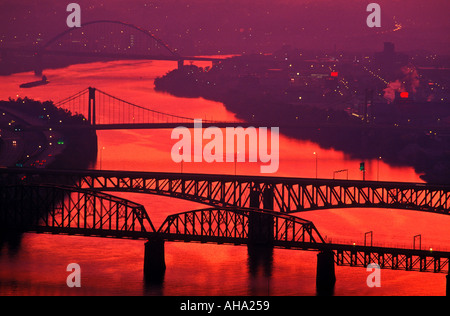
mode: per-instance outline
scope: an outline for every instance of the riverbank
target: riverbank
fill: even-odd
[[[333,103],[325,104],[320,107],[309,104],[300,105],[282,101],[280,97],[269,92],[255,80],[230,76],[222,77],[218,74],[219,70],[208,71],[192,65],[171,71],[164,76],[154,79],[155,90],[162,91],[181,97],[199,97],[223,103],[228,110],[236,113],[237,117],[248,122],[254,121],[272,126],[290,126],[280,128],[280,132],[287,136],[315,142],[324,148],[331,148],[344,152],[354,159],[380,159],[394,166],[412,166],[425,182],[449,184],[450,180],[450,130],[446,130],[445,126],[433,124],[434,117],[414,125],[393,111],[384,114],[383,124],[363,123],[360,118],[348,114],[344,109],[336,107]],[[427,108],[418,113],[418,117],[427,118]]]
[[[61,131],[52,127],[64,124],[72,125],[79,124],[87,124],[83,117],[58,108],[51,101],[41,102],[26,98],[19,98],[15,100],[0,101],[0,107],[3,111],[3,118],[0,122],[3,133],[2,138],[3,145],[0,152],[0,156],[8,156],[12,150],[17,150],[14,163],[9,159],[2,162],[2,166],[7,167],[47,168],[58,169],[87,169],[95,163],[97,156],[97,136],[95,131],[82,128],[65,129]],[[42,127],[50,127],[44,131]],[[40,130],[34,129],[39,126]]]

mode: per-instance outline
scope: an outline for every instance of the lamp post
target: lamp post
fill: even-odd
[[[415,235],[413,238],[413,249],[416,249],[416,239],[418,239],[418,242],[419,248],[417,249],[421,250],[421,234],[417,234],[419,235]]]
[[[181,147],[177,148],[179,149],[180,154],[182,157],[180,164],[180,171],[182,175],[183,172],[183,163],[184,159],[183,154],[183,148]]]
[[[377,160],[377,181],[379,181],[379,165],[380,161],[382,158],[380,155]]]
[[[314,152],[313,151],[313,155],[315,155],[315,166],[316,180],[318,177],[318,153]]]
[[[103,146],[101,151],[100,152],[100,170],[102,170],[102,162],[103,154],[103,150],[105,150],[105,147]]]
[[[367,240],[368,238],[366,237],[370,236],[370,245],[372,248],[373,244],[373,231],[368,231],[370,232],[366,232],[364,235],[364,246],[368,246],[367,244]]]
[[[234,158],[235,166],[235,171],[234,169],[235,173],[235,177],[237,174],[237,161],[239,152],[238,150],[235,154],[235,160]]]

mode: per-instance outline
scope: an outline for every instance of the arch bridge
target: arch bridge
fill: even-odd
[[[17,48],[7,47],[2,47],[0,50],[4,59],[11,54],[25,54],[33,57],[35,65],[35,73],[41,76],[44,67],[43,56],[67,56],[83,58],[98,58],[120,60],[159,60],[176,61],[179,68],[183,66],[185,60],[200,61],[208,61],[217,62],[224,59],[216,57],[181,56],[175,48],[170,47],[167,43],[150,31],[130,23],[114,20],[94,20],[96,21],[83,22],[81,27],[69,28],[62,31],[50,39],[42,45],[37,47],[21,47]]]
[[[154,59],[167,60],[178,60],[182,57],[165,42],[149,31],[129,23],[112,20],[98,20],[82,23],[81,27],[67,29],[53,37],[44,44],[40,50],[40,53],[57,55],[94,57],[98,56],[112,58]]]
[[[229,207],[266,209],[284,213],[293,213],[316,210],[343,208],[378,208],[401,209],[428,212],[439,214],[449,215],[450,207],[450,186],[420,183],[320,179],[256,176],[245,176],[202,174],[163,173],[155,172],[111,171],[81,170],[77,171],[24,169],[9,169],[4,171],[4,176],[21,174],[26,182],[55,183],[73,183],[77,187],[100,191],[110,191],[155,194],[183,199],[217,207]]]

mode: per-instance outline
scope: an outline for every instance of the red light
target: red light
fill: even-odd
[[[338,77],[338,72],[331,72],[331,77]]]
[[[408,98],[409,97],[409,93],[407,92],[401,92],[400,95],[401,98]]]

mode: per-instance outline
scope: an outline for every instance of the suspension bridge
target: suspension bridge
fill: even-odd
[[[150,107],[134,104],[96,88],[90,87],[60,101],[55,102],[55,106],[70,112],[73,115],[82,115],[86,124],[82,126],[97,130],[126,129],[145,129],[174,128],[179,126],[194,127],[194,122],[195,118],[168,113],[151,109]],[[204,127],[213,126],[220,127],[237,126],[250,126],[250,124],[242,122],[218,121],[205,119],[201,121]],[[63,124],[60,126],[53,126],[61,129],[73,127],[69,124]]]

